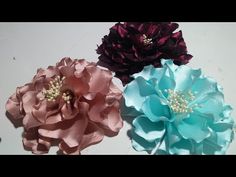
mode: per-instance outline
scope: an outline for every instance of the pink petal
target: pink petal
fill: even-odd
[[[99,94],[97,94],[97,95],[90,103],[90,110],[88,112],[89,119],[95,122],[101,122],[105,119],[104,118],[101,114],[104,109],[106,108],[105,102],[104,98],[105,99],[103,95]]]
[[[7,111],[12,117],[14,119],[19,119],[23,118],[23,116],[21,112],[20,111],[20,104],[17,98],[16,99],[16,94],[13,94],[8,100],[5,106],[5,107]]]
[[[71,77],[74,76],[75,69],[70,67],[71,66],[63,66],[65,67],[61,67],[60,70],[61,74],[67,78],[67,77]]]
[[[31,151],[35,154],[43,154],[48,153],[49,148],[49,144],[45,142],[41,142],[45,140],[40,140],[38,134],[37,130],[38,130],[37,128],[33,128],[31,129],[29,130],[31,131],[25,131],[23,137],[23,144],[25,149]]]
[[[41,77],[47,78],[51,78],[55,76],[55,75],[59,75],[59,72],[57,68],[53,66],[50,66],[46,69],[41,69],[43,68],[38,69],[37,74],[34,76],[33,81],[34,81]]]
[[[107,116],[108,121],[108,125],[111,130],[115,132],[117,132],[123,127],[123,123],[122,119],[120,115],[120,113],[118,109],[113,107],[110,111]]]
[[[62,59],[61,60],[61,61],[56,64],[56,67],[61,68],[59,67],[67,66],[71,66],[73,64],[73,60],[71,58],[67,57],[66,57]]]
[[[68,89],[73,91],[75,94],[79,96],[80,95],[84,94],[88,92],[89,87],[87,83],[83,82],[83,80],[75,77],[68,77],[70,78],[66,78],[64,82],[65,83],[65,87],[63,88],[64,90]]]
[[[80,146],[80,150],[82,150],[91,145],[96,144],[103,140],[104,134],[103,130],[96,125],[96,124],[89,122],[88,126],[86,130],[85,134],[82,139]]]
[[[39,130],[39,134],[42,136],[50,138],[59,139],[63,140],[69,147],[74,147],[79,145],[84,132],[87,126],[87,119],[86,117],[82,117],[81,113],[80,115],[77,116],[77,120],[75,121],[72,120],[64,121],[60,124],[56,125],[56,129],[52,130],[41,127]]]
[[[56,113],[56,114],[48,116],[46,120],[46,124],[54,124],[58,123],[62,121],[62,118],[61,113]]]
[[[44,123],[45,123],[46,119],[47,109],[47,100],[43,100],[42,102],[39,102],[39,104],[34,106],[31,111],[32,111],[32,114],[39,122]]]
[[[97,67],[93,66],[87,66],[86,68],[89,73],[90,73],[91,77],[90,81],[89,82],[89,92],[102,92],[100,93],[106,94],[108,92],[110,81],[111,83],[112,75],[110,71],[103,70]]]
[[[73,109],[70,104],[64,104],[62,108],[61,107],[61,112],[63,119],[72,119],[73,118],[79,113],[79,109]]]
[[[40,122],[35,118],[33,116],[31,113],[27,113],[23,119],[23,124],[25,129],[27,130],[31,128],[37,127],[43,124]]]
[[[37,104],[36,100],[37,101],[36,97],[37,93],[38,92],[33,91],[29,91],[23,95],[22,98],[23,107],[25,112],[27,113],[32,111],[33,106]]]
[[[85,60],[83,59],[84,60],[79,60],[78,64],[75,65],[76,72],[75,70],[74,75],[78,78],[82,77],[83,76],[83,72],[85,68],[89,63]]]

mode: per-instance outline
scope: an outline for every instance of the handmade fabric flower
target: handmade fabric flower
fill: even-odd
[[[111,27],[109,35],[104,36],[102,40],[102,44],[97,48],[97,53],[100,54],[98,64],[107,68],[115,73],[115,77],[117,77],[122,81],[123,85],[128,84],[133,78],[130,76],[133,74],[141,71],[144,66],[151,64],[156,67],[161,67],[160,58],[169,59],[169,58],[173,59],[175,64],[180,65],[188,63],[192,56],[187,54],[187,50],[185,42],[182,36],[182,32],[180,31],[173,33],[178,27],[178,23],[164,23],[150,22],[146,23],[126,22],[124,23],[118,23]]]
[[[132,121],[133,128],[131,132],[132,144],[137,151],[146,151],[152,154],[224,154],[232,140],[234,135],[233,130],[234,122],[230,115],[232,108],[224,103],[224,96],[222,92],[222,88],[212,79],[203,75],[200,70],[194,70],[184,65],[180,66],[174,65],[172,60],[162,60],[163,68],[155,68],[151,65],[144,67],[143,71],[134,75],[134,80],[127,85],[124,92],[125,106],[129,111],[123,110],[127,113],[124,117],[130,116],[134,118]]]
[[[47,153],[52,145],[59,146],[60,152],[66,154],[80,154],[80,151],[89,146],[98,143],[103,139],[104,135],[113,136],[117,134],[123,125],[120,115],[120,100],[122,97],[121,91],[113,84],[111,71],[101,69],[94,63],[90,63],[82,59],[80,60],[67,58],[63,58],[56,66],[50,66],[46,69],[39,69],[31,82],[22,87],[18,87],[15,92],[9,99],[6,104],[6,109],[12,120],[21,120],[24,128],[23,139],[24,147],[36,154]]]

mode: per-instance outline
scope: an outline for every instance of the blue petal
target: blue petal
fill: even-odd
[[[203,141],[203,154],[210,155],[216,154],[217,151],[219,153],[217,154],[222,154],[226,153],[222,151],[225,151],[221,148],[223,147],[217,143],[217,134],[214,132],[212,132],[212,135],[210,137]]]
[[[142,77],[146,80],[149,80],[156,77],[158,75],[159,77],[159,74],[155,75],[157,74],[154,73],[159,72],[157,73],[162,72],[162,68],[156,68],[152,65],[147,65],[149,66],[145,66],[142,71],[133,75],[134,77],[135,78]]]
[[[154,151],[153,153],[152,151],[153,154],[158,155],[165,155],[169,154],[167,144],[166,142],[166,138],[164,138],[162,142],[160,143],[162,144],[158,144],[158,148],[155,150]]]
[[[150,85],[155,88],[157,92],[163,91],[166,89],[174,89],[176,84],[175,82],[174,73],[174,72],[177,67],[178,66],[174,65],[172,60],[162,60],[163,67],[161,68],[154,68],[152,65],[146,66],[144,68],[140,73],[134,74],[135,79],[136,78],[141,77],[148,81]],[[165,92],[164,94],[166,96],[167,96]],[[159,84],[156,84],[157,83]]]
[[[183,65],[176,69],[175,73],[175,77],[176,85],[175,89],[179,91],[184,91],[182,92],[189,90],[194,82],[195,82],[195,80],[199,78],[201,74],[201,70],[200,69],[196,70],[190,68],[190,67]]]
[[[132,131],[131,133],[132,135],[132,140],[131,142],[134,149],[138,151],[151,151],[155,146],[156,145],[155,142],[149,142],[142,138]]]
[[[208,138],[203,142],[204,146],[203,150],[204,154],[225,154],[228,148],[234,137],[234,133],[232,129],[233,124],[224,123],[222,124],[215,124],[213,128],[212,126],[213,131],[210,137]]]
[[[227,105],[224,105],[222,113],[222,117],[226,118],[230,117],[232,110],[233,110],[231,106]]]
[[[155,154],[156,155],[169,155],[167,151],[166,150],[158,149]]]
[[[123,119],[125,121],[130,124],[132,124],[133,119],[140,115],[144,114],[140,112],[138,112],[135,108],[131,107],[127,107],[125,104],[125,101],[123,97],[120,104],[121,116]]]
[[[177,142],[171,147],[169,151],[170,151],[171,154],[182,155],[188,155],[192,153],[193,145],[190,140],[182,139],[181,140]]]
[[[198,106],[194,108],[194,110],[199,112],[205,114],[213,115],[215,120],[215,121],[219,120],[222,113],[223,111],[224,113],[224,98],[222,93],[217,91],[218,92],[213,92],[209,93],[203,98],[197,102]],[[229,113],[229,110],[226,110],[225,113]]]
[[[143,104],[142,109],[143,113],[153,122],[157,122],[163,120],[169,120],[170,116],[170,111],[168,106],[167,105],[163,105],[160,101],[159,97],[156,95],[152,95],[148,97],[147,97]]]
[[[159,83],[155,85],[155,88],[158,94],[161,98],[165,97],[166,98],[168,96],[166,92],[164,92],[165,90],[170,89],[174,90],[176,85],[175,80],[174,71],[175,73],[176,65],[174,65],[172,60],[162,60],[163,67],[161,71],[161,73],[155,73],[156,79],[157,77],[157,83]]]
[[[176,85],[174,78],[171,77],[169,71],[170,70],[165,69],[165,71],[159,81],[158,84],[159,89],[163,91],[166,89],[175,89],[175,85]]]
[[[165,130],[164,123],[162,121],[155,123],[150,121],[146,116],[143,115],[138,117],[133,121],[134,129],[135,133],[146,140],[150,142],[153,142],[158,139],[161,139],[165,132]]]
[[[171,146],[182,139],[181,135],[179,133],[176,128],[173,124],[174,123],[170,123],[166,125],[167,129],[167,134],[166,138],[168,141],[167,140],[168,146],[172,147]]]
[[[161,61],[162,65],[162,68],[156,68],[152,65],[145,66],[142,71],[133,75],[135,79],[136,78],[142,76],[145,80],[149,80],[154,78],[158,80],[163,76],[163,71],[164,73],[166,69],[170,70],[173,73],[178,66],[176,65],[174,65],[173,61],[171,59],[167,60],[166,59],[162,59]]]
[[[138,77],[127,85],[124,91],[124,95],[125,101],[126,106],[130,107],[134,107],[137,111],[139,111],[144,101],[146,96],[150,95],[155,93],[155,91],[152,87],[144,78],[140,77]]]
[[[199,114],[193,114],[195,113],[191,114],[189,118],[184,119],[177,124],[176,125],[177,128],[179,132],[182,136],[183,138],[188,139],[192,139],[196,142],[198,143],[202,141],[208,137],[210,136],[210,131],[207,124],[207,117],[203,117],[203,116]]]
[[[163,68],[163,70],[162,75],[158,76],[161,78],[158,79],[158,83],[159,89],[163,90],[168,89],[174,89],[176,84],[175,81],[174,72],[175,68],[173,67],[176,65],[174,65],[172,60],[162,60]]]
[[[198,78],[194,80],[194,82],[192,84],[191,90],[194,94],[197,99],[199,100],[203,99],[206,95],[213,92],[217,92],[218,90],[218,86],[215,80],[213,80],[213,79],[201,76],[201,77]]]
[[[212,125],[211,128],[214,131],[217,138],[216,139],[216,143],[222,147],[224,147],[228,145],[228,143],[232,141],[234,131],[233,133],[233,129],[234,123],[233,121],[230,117],[227,121],[226,119],[218,123]]]
[[[193,145],[193,149],[192,154],[201,155],[205,154],[203,152],[203,145],[204,147],[203,142],[199,143],[197,143],[193,141],[192,140]]]
[[[181,135],[179,133],[175,127],[172,123],[169,123],[167,126],[167,134],[165,138],[165,139],[167,150],[170,154],[190,154],[192,148],[192,144],[187,140],[183,139]]]
[[[173,62],[173,60],[169,59],[161,59],[161,63],[163,67],[164,69],[164,67],[168,67],[173,73],[179,66],[175,65]]]

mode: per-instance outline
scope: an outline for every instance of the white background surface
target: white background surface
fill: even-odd
[[[109,28],[116,23],[0,23],[0,135],[1,139],[0,146],[0,154],[31,154],[31,151],[25,151],[22,144],[21,134],[23,130],[22,128],[15,129],[11,122],[5,117],[5,104],[8,98],[15,90],[17,86],[21,86],[30,81],[40,67],[45,68],[49,65],[53,65],[62,58],[67,56],[73,58],[84,58],[90,61],[97,61],[98,56],[95,50],[100,43],[103,36],[109,33]],[[179,23],[179,29],[183,31],[183,35],[187,45],[189,53],[194,56],[188,65],[194,68],[202,68],[204,74],[212,77],[217,80],[219,84],[223,86],[225,95],[225,101],[235,109],[232,114],[236,121],[236,86],[235,82],[236,78],[236,23]],[[110,138],[106,138],[100,143],[85,149],[81,154],[147,154],[144,152],[137,152],[131,147],[131,143],[126,133],[130,127],[125,123],[123,128],[120,132],[118,136]],[[236,154],[236,138],[228,150],[228,154]],[[57,147],[52,147],[49,153],[54,155],[57,150]],[[121,83],[117,78],[113,81],[123,90]]]

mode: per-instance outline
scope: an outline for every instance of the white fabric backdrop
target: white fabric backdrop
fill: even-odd
[[[36,72],[37,68],[53,65],[62,58],[67,56],[73,58],[84,58],[90,61],[97,61],[98,56],[95,51],[97,44],[101,44],[101,38],[109,32],[109,28],[116,23],[110,23],[0,23],[0,135],[1,139],[0,146],[0,154],[30,154],[32,153],[23,149],[21,134],[23,130],[22,128],[15,129],[9,120],[5,117],[5,104],[8,98],[15,90],[17,86],[21,86],[30,81]],[[236,121],[236,87],[235,81],[236,75],[235,69],[236,65],[236,23],[179,23],[190,54],[194,56],[188,65],[194,68],[201,68],[205,74],[214,78],[223,86],[225,95],[225,101],[232,106],[235,110],[232,114]],[[85,149],[81,154],[147,154],[144,152],[136,152],[132,147],[129,139],[126,133],[130,127],[125,123],[123,128],[117,137],[110,138],[106,138],[100,143]],[[227,154],[236,154],[236,139],[231,145]],[[117,78],[113,81],[123,90],[121,83]],[[55,147],[50,150],[49,154],[55,154],[57,148]]]

